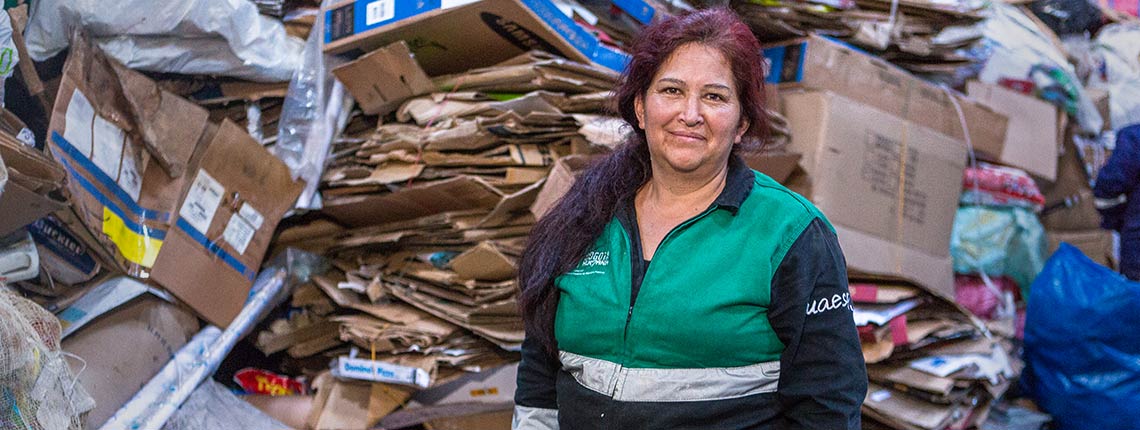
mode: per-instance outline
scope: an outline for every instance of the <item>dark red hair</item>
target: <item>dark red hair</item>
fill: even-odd
[[[616,110],[634,131],[625,143],[593,164],[581,174],[568,192],[533,228],[519,266],[519,302],[528,337],[542,344],[547,353],[555,355],[557,348],[554,332],[554,320],[559,295],[554,284],[555,278],[573,269],[589,250],[613,217],[616,208],[631,201],[637,191],[652,175],[644,130],[638,129],[633,100],[645,94],[658,70],[677,48],[688,43],[699,43],[719,50],[729,62],[733,72],[743,117],[748,119],[749,127],[742,142],[733,149],[738,152],[741,145],[758,145],[767,136],[768,126],[763,97],[763,63],[759,44],[749,28],[729,9],[715,8],[696,11],[668,18],[645,28],[632,47],[632,58],[615,91]]]

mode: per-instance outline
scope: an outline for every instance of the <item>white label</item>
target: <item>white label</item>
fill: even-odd
[[[264,222],[264,217],[246,201],[241,207],[238,214],[255,229],[260,229]]]
[[[121,164],[121,168],[117,182],[122,189],[137,203],[141,192],[142,184],[142,178],[138,166],[142,164],[141,159],[141,154],[129,145],[124,145]]]
[[[223,233],[223,237],[226,242],[240,254],[244,254],[245,251],[253,237],[256,230],[244,219],[240,216],[236,214],[229,220]]]
[[[30,147],[35,147],[35,135],[29,128],[24,128],[17,134],[16,138],[24,144]]]
[[[179,212],[179,216],[205,236],[224,195],[224,187],[204,170],[200,170]]]
[[[870,395],[870,399],[874,402],[882,402],[890,398],[891,398],[891,393],[886,390],[882,390],[875,392]]]
[[[370,3],[366,7],[366,25],[372,25],[391,19],[395,16],[395,0],[380,0]]]
[[[126,134],[114,124],[97,115],[94,119],[92,135],[93,151],[90,158],[96,166],[111,178],[117,178]]]
[[[86,98],[80,91],[76,90],[72,94],[71,98],[68,105],[65,117],[65,128],[63,136],[67,141],[86,157],[90,158],[92,147],[92,125],[95,115],[94,108]]]

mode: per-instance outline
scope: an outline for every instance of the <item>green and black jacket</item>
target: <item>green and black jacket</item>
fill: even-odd
[[[643,260],[632,202],[625,202],[578,267],[555,280],[560,296],[554,328],[560,355],[552,358],[532,339],[525,340],[519,372],[514,423],[515,429],[860,429],[860,409],[867,387],[866,371],[853,321],[844,261],[833,228],[814,206],[765,175],[750,170],[737,156],[731,157],[725,189],[707,210],[671,230],[661,242],[651,263]]]

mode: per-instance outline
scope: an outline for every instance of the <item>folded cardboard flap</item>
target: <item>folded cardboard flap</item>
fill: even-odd
[[[1080,231],[1069,231],[1047,230],[1046,234],[1048,238],[1049,255],[1056,251],[1062,242],[1071,244],[1076,247],[1085,255],[1097,263],[1113,269],[1116,267],[1116,258],[1114,250],[1114,236],[1112,231],[1100,229],[1091,229]]]
[[[203,151],[195,169],[185,176],[194,180],[185,192],[174,226],[168,233],[151,271],[151,278],[180,298],[213,324],[225,327],[243,306],[278,222],[300,194],[304,183],[294,181],[287,167],[239,127],[227,120],[220,127],[213,140]]]
[[[998,153],[988,154],[996,161],[1022,168],[1035,175],[1053,182],[1057,175],[1058,152],[1063,144],[1067,122],[1067,117],[1064,112],[1048,102],[1007,89],[1000,86],[971,80],[967,87],[968,95],[984,105],[1008,117],[1009,121],[1005,140]]]
[[[385,115],[395,110],[405,100],[414,96],[429,93],[435,89],[431,81],[414,59],[406,43],[402,40],[365,55],[353,61],[335,68],[331,71],[345,86],[367,115]]]
[[[552,209],[573,184],[576,176],[588,166],[591,157],[584,155],[573,155],[558,159],[548,176],[541,190],[529,210],[534,214],[536,218],[540,218]]]
[[[490,209],[499,203],[503,196],[502,193],[480,178],[469,176],[462,176],[421,185],[414,185],[396,192],[347,197],[326,201],[324,212],[346,226],[358,227],[412,219],[432,214],[480,208]]]
[[[168,91],[162,89],[151,79],[116,62],[110,62],[118,76],[124,98],[131,110],[142,141],[150,153],[171,177],[180,177],[187,169],[199,141],[208,126],[209,113],[203,108]]]
[[[0,141],[0,181],[0,237],[23,227],[48,214],[67,207],[66,199],[57,192],[64,182],[62,170],[44,157],[33,150],[16,143],[14,147]]]

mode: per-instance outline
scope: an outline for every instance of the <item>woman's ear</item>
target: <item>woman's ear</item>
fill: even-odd
[[[740,143],[744,134],[746,133],[750,126],[750,122],[748,118],[742,115],[740,121],[739,127],[735,137],[734,143]]]
[[[644,96],[640,95],[635,98],[634,102],[635,114],[636,115],[638,124],[635,125],[640,129],[644,131],[645,127]]]

